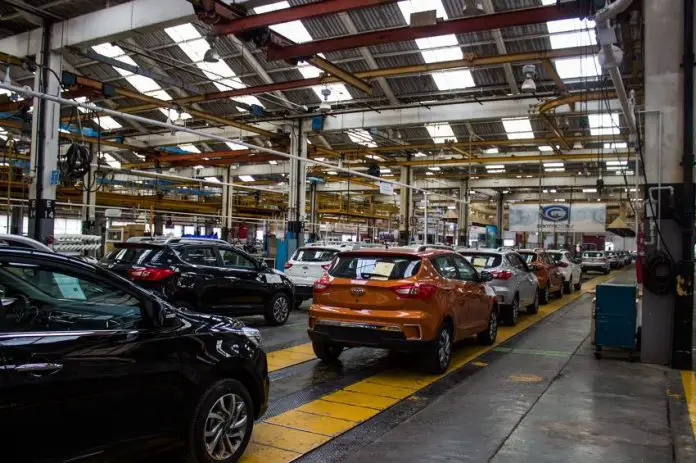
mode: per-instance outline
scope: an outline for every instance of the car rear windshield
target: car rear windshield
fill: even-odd
[[[549,252],[548,255],[556,262],[558,262],[562,260],[563,258],[563,253],[559,252]]]
[[[527,264],[531,264],[535,259],[537,254],[529,252],[531,253],[519,253],[519,254]]]
[[[501,265],[502,261],[502,256],[498,254],[472,253],[462,253],[461,255],[467,260],[475,267],[480,269],[491,268],[497,267]]]
[[[604,257],[604,254],[601,252],[585,252],[583,255],[583,257],[591,258],[595,258]]]
[[[292,260],[302,262],[326,262],[331,261],[334,257],[339,251],[334,249],[312,248],[302,248],[297,250]]]
[[[104,261],[122,264],[131,264],[136,265],[145,263],[162,254],[164,250],[150,247],[130,247],[126,248],[118,249],[115,250],[103,259]]]
[[[355,255],[347,255],[339,257],[337,261],[328,272],[331,276],[339,278],[345,278],[357,280],[395,280],[413,277],[417,274],[421,266],[421,257],[411,256]]]

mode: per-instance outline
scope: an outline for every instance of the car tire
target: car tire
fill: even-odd
[[[553,297],[557,299],[561,299],[563,296],[564,290],[564,286],[563,281],[562,283],[557,291],[554,292]]]
[[[505,307],[505,309],[503,317],[503,321],[506,325],[511,326],[515,326],[518,320],[519,316],[519,296],[520,295],[516,294],[511,305]]]
[[[580,277],[577,284],[574,285],[574,289],[577,291],[580,291],[582,288],[582,277]]]
[[[271,300],[266,312],[264,315],[266,321],[269,325],[276,326],[282,325],[286,323],[290,314],[290,297],[284,293],[276,293]]]
[[[526,310],[527,314],[533,315],[538,313],[539,309],[539,293],[538,289],[535,293],[535,295],[534,302],[530,305],[526,307]]]
[[[449,366],[451,359],[453,343],[453,330],[450,322],[446,321],[439,328],[436,339],[432,343],[427,349],[424,356],[425,367],[428,372],[434,374],[441,374],[445,372]]]
[[[313,350],[315,354],[318,358],[324,362],[329,363],[334,363],[338,359],[341,354],[343,350],[343,346],[333,343],[323,342],[317,341],[313,341],[312,344]]]
[[[254,406],[249,392],[244,385],[235,380],[225,379],[214,383],[203,393],[193,415],[189,430],[187,442],[188,463],[210,463],[215,462],[230,463],[238,461],[248,445],[252,433],[254,422]],[[214,432],[209,436],[214,429],[220,429],[220,434]]]
[[[497,311],[495,305],[491,310],[488,321],[488,324],[485,330],[482,331],[477,334],[477,339],[480,344],[487,345],[492,345],[495,341],[497,337],[498,325],[498,316]]]
[[[604,269],[604,272],[603,270],[604,275],[608,275],[610,273],[610,269]]]
[[[539,301],[541,305],[544,305],[549,303],[550,299],[550,294],[548,284],[548,282],[545,288],[539,288],[538,293],[539,291]]]
[[[573,291],[573,286],[571,281],[564,281],[563,284],[563,292],[566,294],[571,294]]]

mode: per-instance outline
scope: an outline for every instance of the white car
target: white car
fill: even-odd
[[[314,282],[322,277],[325,271],[328,270],[335,255],[344,250],[352,249],[353,245],[349,246],[341,245],[320,245],[315,244],[298,248],[291,257],[284,267],[284,273],[295,284],[295,296],[296,306],[300,305],[306,300],[312,298]]]
[[[582,268],[573,258],[569,252],[564,250],[548,250],[547,254],[552,257],[563,277],[564,292],[568,294],[575,290],[580,290],[582,285]]]

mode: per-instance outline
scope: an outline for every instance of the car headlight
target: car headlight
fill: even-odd
[[[246,336],[253,344],[260,348],[264,347],[263,346],[261,333],[258,329],[247,327],[242,327],[240,330],[242,334]]]

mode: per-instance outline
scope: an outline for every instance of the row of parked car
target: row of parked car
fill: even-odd
[[[580,261],[583,272],[595,271],[607,274],[613,269],[619,269],[632,263],[636,258],[635,254],[628,251],[585,251],[582,255],[581,261]]]

